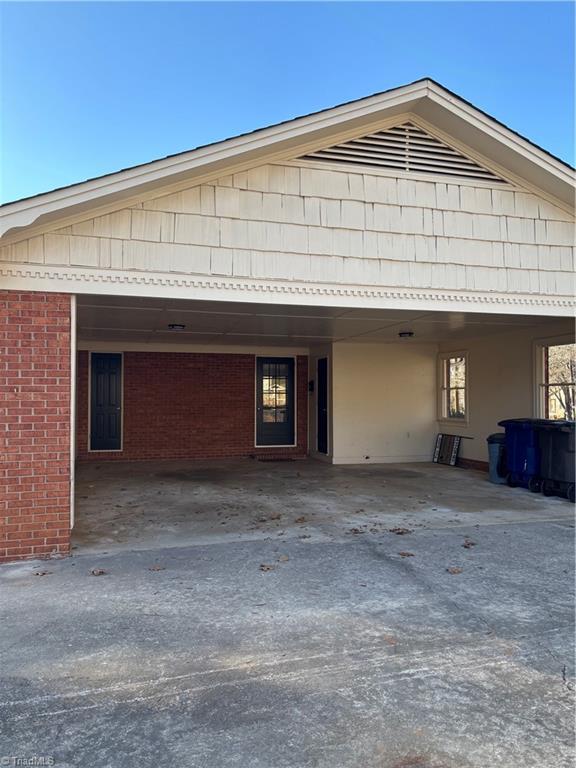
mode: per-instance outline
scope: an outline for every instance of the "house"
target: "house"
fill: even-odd
[[[311,457],[336,464],[429,461],[437,431],[470,437],[462,443],[461,462],[470,468],[486,465],[486,438],[502,418],[557,413],[556,382],[550,378],[549,356],[573,341],[574,172],[570,166],[428,78],[408,85],[216,143],[12,203],[1,207],[0,276],[2,323],[2,437],[5,456],[0,561],[67,553],[74,519],[74,470],[76,462],[245,457]]]

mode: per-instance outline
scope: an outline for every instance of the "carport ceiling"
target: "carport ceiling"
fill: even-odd
[[[507,329],[553,322],[555,318],[448,312],[429,313],[379,309],[351,309],[226,302],[196,301],[86,295],[78,297],[78,341],[115,341],[142,343],[306,346],[337,341],[352,341],[360,343],[399,341],[398,332],[413,331],[413,341],[434,342],[457,338],[466,338],[500,332]],[[186,326],[181,330],[170,330],[170,324]]]

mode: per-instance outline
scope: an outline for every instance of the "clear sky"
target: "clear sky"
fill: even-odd
[[[548,150],[572,163],[574,151],[574,4],[566,2],[494,2],[270,3],[10,2],[1,5],[1,200],[12,200],[147,161],[430,76]]]

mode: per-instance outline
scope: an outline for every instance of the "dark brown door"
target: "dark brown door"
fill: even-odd
[[[276,446],[293,445],[295,441],[295,407],[294,384],[294,358],[257,358],[257,411],[256,434],[258,446]]]

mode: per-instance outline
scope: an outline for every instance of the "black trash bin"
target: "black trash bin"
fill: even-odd
[[[506,484],[507,480],[506,443],[506,437],[505,433],[495,433],[488,436],[487,440],[489,459],[489,481],[496,484]]]
[[[556,495],[566,496],[573,504],[576,496],[575,481],[575,421],[555,421],[549,420],[540,422],[537,429],[541,460],[540,469],[540,475],[542,483],[542,493],[547,496]]]

